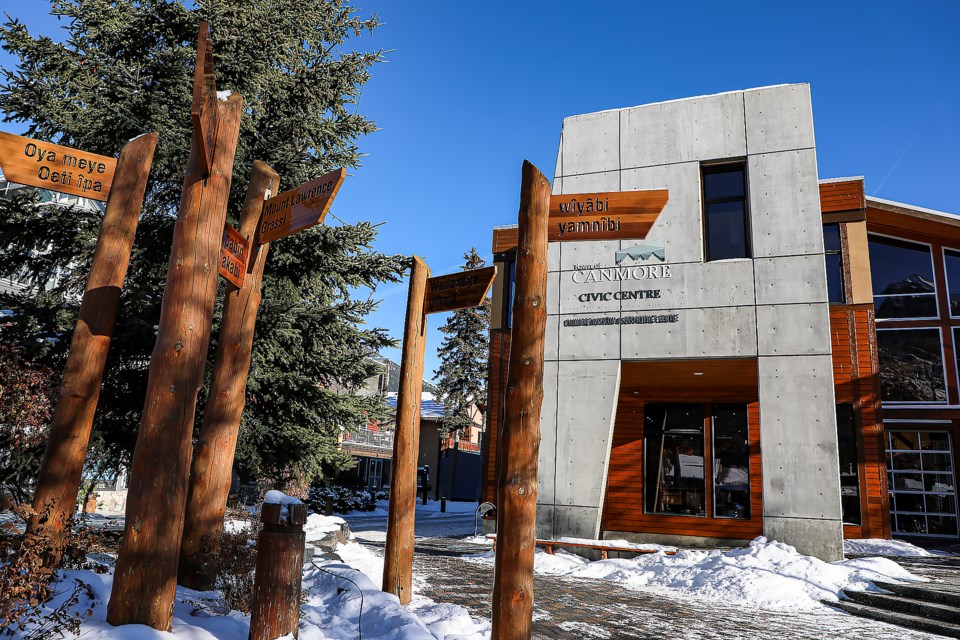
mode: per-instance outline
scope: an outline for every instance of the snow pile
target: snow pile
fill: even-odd
[[[922,557],[945,556],[954,555],[944,551],[929,550],[916,546],[908,542],[901,540],[871,539],[844,540],[844,552],[848,555],[865,555],[895,557]]]
[[[288,495],[278,490],[269,490],[264,497],[263,504],[281,504],[281,519],[287,519],[289,516],[289,505],[298,505],[303,504],[302,501],[294,497]]]
[[[308,516],[304,529],[307,541],[319,540],[328,534],[333,532],[340,531],[346,522],[343,518],[332,516],[326,516],[314,513]]]
[[[638,543],[632,542],[622,539],[612,539],[598,540],[570,537],[562,537],[558,539],[561,542],[580,544],[584,544],[612,548],[626,548],[641,551],[677,551],[676,547],[651,543]]]
[[[776,609],[812,609],[821,606],[820,600],[839,600],[841,590],[877,590],[872,581],[922,581],[887,558],[865,558],[826,563],[816,558],[799,554],[792,546],[758,537],[746,547],[725,551],[679,551],[673,556],[664,553],[646,554],[630,559],[611,559],[592,562],[563,551],[550,555],[538,550],[535,559],[535,572],[579,578],[603,579],[636,589],[668,589],[676,594],[723,601],[729,604]],[[493,551],[473,558],[477,562],[493,563]]]
[[[488,622],[475,622],[462,606],[438,603],[421,596],[415,596],[411,605],[403,608],[396,597],[379,591],[383,567],[383,559],[358,543],[349,543],[337,549],[344,561],[316,560],[304,568],[303,587],[306,603],[301,606],[300,640],[354,640],[362,633],[362,637],[369,640],[488,640],[490,627]],[[46,606],[51,609],[63,603],[73,590],[75,579],[90,585],[95,597],[93,602],[82,596],[74,609],[84,614],[89,608],[93,614],[85,618],[77,636],[66,635],[67,639],[98,640],[159,640],[170,638],[181,640],[233,640],[247,638],[249,630],[249,617],[234,611],[224,614],[218,612],[220,599],[217,593],[177,588],[172,635],[140,625],[113,627],[106,622],[106,608],[113,580],[112,573],[98,574],[88,571],[65,571],[56,587],[57,596]]]

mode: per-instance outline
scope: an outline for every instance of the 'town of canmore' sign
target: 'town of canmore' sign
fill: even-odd
[[[265,201],[258,229],[258,243],[263,244],[292,234],[322,222],[332,203],[345,177],[345,169],[341,168],[294,188]]]
[[[107,201],[117,163],[116,159],[7,133],[0,131],[0,169],[8,181],[102,201]]]

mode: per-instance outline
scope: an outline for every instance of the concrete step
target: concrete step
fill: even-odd
[[[878,608],[932,619],[960,625],[960,608],[949,604],[918,599],[901,595],[886,595],[875,592],[853,591],[843,591],[844,595],[852,601],[861,604]]]
[[[887,623],[947,637],[960,639],[960,624],[954,624],[915,615],[883,609],[850,601],[828,601],[824,600],[823,603],[851,614],[876,620]]]
[[[960,607],[960,593],[944,590],[939,590],[935,584],[923,583],[925,584],[904,584],[879,581],[874,581],[875,586],[898,595],[919,600],[930,603],[939,603],[946,604],[951,606]]]

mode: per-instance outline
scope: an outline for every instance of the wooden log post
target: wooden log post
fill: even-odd
[[[418,257],[413,255],[402,349],[399,391],[397,401],[394,442],[393,469],[384,560],[383,591],[397,595],[401,604],[408,604],[412,596],[412,569],[415,538],[414,534],[419,430],[426,330],[426,318],[424,304],[427,280],[430,276],[430,268]]]
[[[533,606],[533,570],[536,539],[536,517],[538,452],[540,441],[540,414],[543,394],[544,342],[546,321],[547,249],[550,183],[534,165],[525,160],[522,170],[512,339],[506,389],[504,423],[501,432],[502,461],[498,475],[497,536],[493,598],[492,640],[530,640]]]
[[[210,589],[215,577],[203,574],[200,555],[218,538],[223,529],[223,520],[231,482],[231,475],[241,418],[245,403],[246,386],[251,359],[254,331],[261,295],[261,280],[270,244],[254,245],[254,238],[265,198],[276,193],[279,183],[279,175],[264,162],[257,160],[254,164],[241,215],[239,231],[250,243],[251,250],[242,287],[227,284],[218,344],[207,403],[194,454],[179,561],[178,583],[193,589]]]
[[[217,104],[219,124],[214,161],[209,177],[204,179],[197,134],[192,137],[190,158],[174,236],[155,347],[151,359],[144,408],[132,461],[124,533],[116,566],[107,619],[113,625],[140,623],[167,632],[171,628],[178,562],[191,460],[196,403],[207,357],[218,276],[218,263],[242,112],[242,98],[236,94]]]
[[[261,511],[261,519],[263,526],[258,538],[254,588],[251,606],[251,616],[249,640],[274,640],[291,633],[294,639],[298,637],[299,612],[305,542],[304,526],[307,516],[307,506],[302,504],[287,505],[288,514],[286,518],[282,517],[282,504],[264,504]]]
[[[49,509],[43,519],[34,516],[29,521],[25,541],[32,541],[34,534],[44,537],[54,555],[52,562],[58,565],[62,543],[62,528],[74,512],[90,435],[109,349],[147,182],[158,138],[158,133],[150,133],[131,140],[122,150],[118,162],[70,347],[59,397],[50,426],[47,444],[34,495],[33,508],[39,514]]]

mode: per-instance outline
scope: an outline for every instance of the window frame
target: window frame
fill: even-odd
[[[828,304],[835,305],[842,305],[847,304],[847,288],[846,284],[847,272],[845,268],[844,253],[845,255],[844,231],[840,222],[827,222],[822,224],[823,228],[835,225],[837,229],[837,233],[840,246],[836,249],[832,249],[828,250],[824,241],[824,254],[826,263],[826,257],[835,255],[839,257],[840,279],[840,301],[834,302],[830,300],[830,281],[827,277],[827,290]]]
[[[941,245],[941,250],[943,265],[943,272],[946,302],[948,313],[948,318],[953,319],[960,319],[960,313],[955,315],[953,312],[951,302],[950,272],[947,266],[947,253],[950,252],[954,254],[959,261],[960,259],[960,249]]]
[[[749,181],[747,161],[743,158],[718,161],[700,162],[701,206],[704,262],[713,262],[729,260],[753,259],[753,246],[750,222],[749,189]],[[743,205],[744,256],[727,258],[711,258],[710,253],[710,228],[708,210],[708,205],[729,202],[739,202],[742,201]],[[706,198],[705,182],[704,176],[711,173],[723,173],[737,167],[741,169],[743,177],[743,197]]]
[[[928,248],[931,265],[931,274],[934,288],[933,292],[905,294],[878,294],[873,291],[873,284],[871,281],[871,291],[874,302],[874,315],[876,323],[882,323],[904,321],[929,320],[940,320],[939,307],[939,290],[937,280],[937,271],[934,257],[933,244],[931,243],[868,231],[867,235],[868,257],[871,237],[882,238],[908,244],[920,245]],[[934,307],[937,315],[931,316],[921,316],[886,318],[880,318],[877,314],[877,299],[904,297],[909,296],[932,296],[935,302]]]

